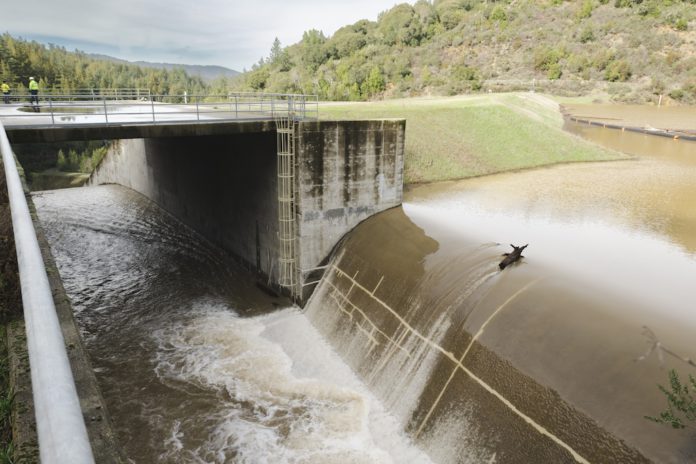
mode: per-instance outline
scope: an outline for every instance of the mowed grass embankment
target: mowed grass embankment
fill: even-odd
[[[626,155],[604,149],[562,130],[563,120],[556,103],[545,97],[534,94],[495,94],[476,96],[404,99],[363,103],[338,103],[322,104],[319,112],[322,119],[406,118],[405,180],[407,184],[457,179],[568,162],[597,161],[621,159]]]

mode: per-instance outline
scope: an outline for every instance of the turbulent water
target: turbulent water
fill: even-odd
[[[285,304],[260,292],[247,274],[228,262],[222,252],[138,194],[116,185],[37,193],[33,197],[91,357],[121,444],[132,463],[232,462],[249,463],[374,463],[429,462],[428,458],[406,440],[398,423],[340,360],[297,309],[280,307]]]

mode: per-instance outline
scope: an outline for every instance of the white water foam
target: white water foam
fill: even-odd
[[[471,418],[471,406],[463,404],[461,408],[453,409],[449,413],[437,417],[432,426],[424,435],[422,441],[425,445],[427,452],[435,462],[456,462],[466,464],[494,464],[496,460],[496,454],[481,446],[479,442],[481,435],[476,424]],[[490,440],[498,440],[491,437]]]
[[[162,460],[175,462],[306,463],[425,463],[430,461],[425,454],[408,441],[398,423],[340,359],[298,310],[290,308],[265,316],[241,318],[223,304],[201,301],[192,308],[188,318],[152,333],[157,343],[156,372],[162,381],[214,392],[221,398],[217,410],[204,419],[210,432],[204,442],[193,446],[186,444],[188,417],[173,422]]]

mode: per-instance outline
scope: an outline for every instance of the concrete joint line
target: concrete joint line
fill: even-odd
[[[400,315],[382,300],[372,294],[372,292],[359,283],[352,277],[335,265],[331,265],[336,274],[345,278],[351,282],[351,291],[356,287],[368,295],[376,302],[390,313],[410,332],[452,361],[455,365],[454,369],[447,382],[436,401],[439,401],[455,374],[457,369],[461,370],[499,400],[507,407],[535,429],[539,433],[546,436],[570,453],[576,461],[582,464],[589,464],[589,462],[562,440],[553,434],[517,408],[514,404],[463,365],[463,361],[475,341],[483,332],[486,326],[500,311],[520,294],[538,282],[540,278],[529,283],[510,297],[489,316],[469,344],[462,357],[458,359],[451,353],[416,330]],[[434,404],[429,414],[420,426],[416,436],[422,431],[425,423],[436,406]],[[326,279],[331,287],[337,288]]]

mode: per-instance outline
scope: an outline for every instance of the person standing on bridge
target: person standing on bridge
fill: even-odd
[[[38,104],[39,106],[38,93],[39,87],[38,83],[34,79],[34,77],[30,77],[29,80],[30,102],[34,108],[34,111],[39,112]]]
[[[1,88],[3,95],[4,103],[9,105],[10,101],[10,88],[8,84],[3,79],[2,83]]]

